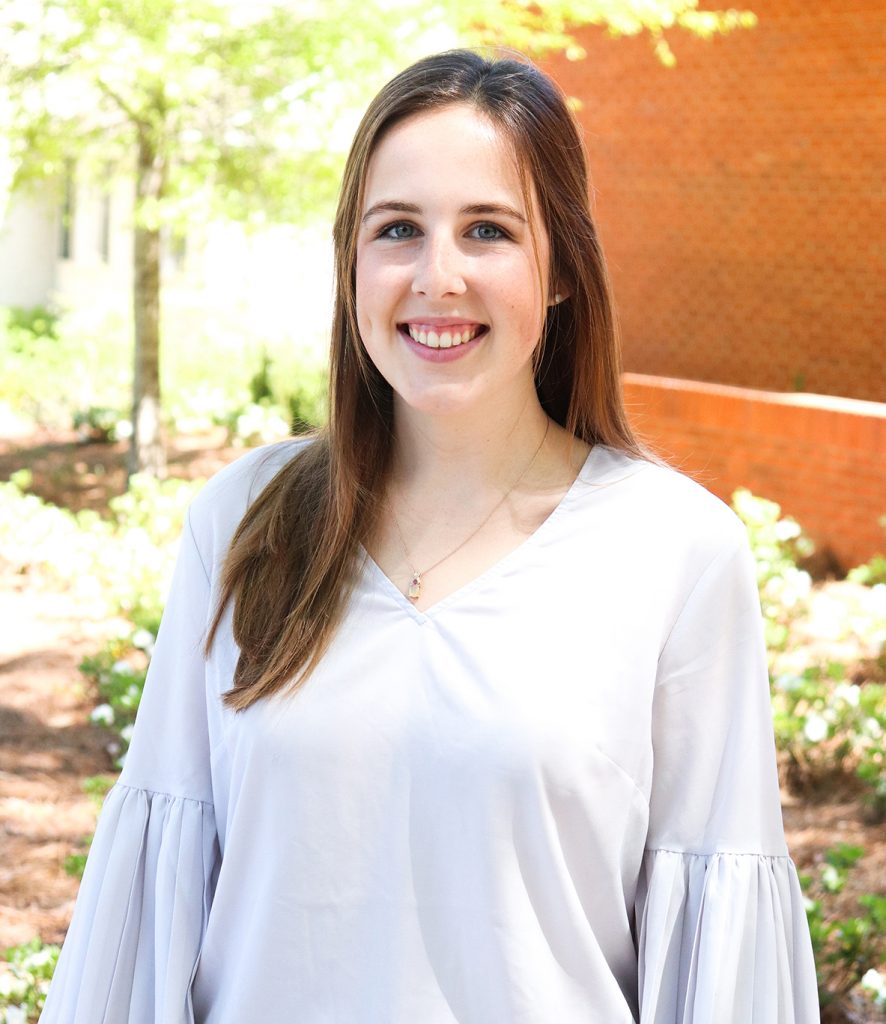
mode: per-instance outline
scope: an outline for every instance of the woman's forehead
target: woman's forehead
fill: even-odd
[[[471,105],[460,103],[413,115],[395,125],[380,139],[369,160],[363,192],[362,217],[372,207],[385,202],[407,201],[410,197],[424,204],[456,201],[461,205],[507,205],[518,208],[525,219],[532,214],[525,207],[523,177],[512,140],[484,114]]]

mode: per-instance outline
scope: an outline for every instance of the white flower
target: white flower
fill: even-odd
[[[804,728],[804,734],[807,740],[812,743],[816,743],[820,742],[826,738],[828,734],[829,728],[827,721],[819,714],[813,713],[808,716]]]
[[[803,679],[794,674],[784,673],[775,677],[774,682],[775,688],[784,692],[791,692],[803,685]]]
[[[8,1006],[5,1011],[4,1024],[27,1024],[28,1018],[26,1006],[20,1005],[18,1006]]]
[[[122,659],[115,662],[112,666],[112,670],[115,674],[128,675],[133,674],[133,670],[130,664]]]
[[[794,521],[787,519],[782,519],[775,524],[774,531],[776,538],[780,541],[787,541],[795,538],[799,536],[801,531],[799,525]]]
[[[23,967],[28,970],[42,967],[49,963],[52,959],[55,951],[50,947],[45,947],[28,955],[23,962]]]
[[[120,730],[119,734],[126,744],[130,742],[133,730],[133,725],[129,724]]]
[[[833,700],[841,700],[853,707],[858,707],[860,698],[860,687],[856,684],[844,684],[837,685],[833,692]]]
[[[10,1000],[23,998],[26,993],[26,983],[22,980],[9,973],[0,974],[0,998]]]
[[[878,721],[872,717],[867,717],[862,724],[862,730],[865,735],[872,739],[877,740],[882,736],[882,729]]]
[[[833,865],[827,864],[822,871],[822,882],[825,888],[830,892],[837,892],[842,888],[840,876],[838,871]]]
[[[865,973],[861,979],[861,986],[872,994],[875,1002],[878,1006],[882,1006],[886,1005],[886,979],[878,970],[871,968]]]
[[[134,647],[145,650],[153,647],[154,643],[154,637],[150,631],[142,628],[136,631],[133,635],[131,641]]]
[[[114,710],[109,704],[105,703],[96,707],[92,712],[90,716],[91,721],[97,723],[110,726],[114,721]]]

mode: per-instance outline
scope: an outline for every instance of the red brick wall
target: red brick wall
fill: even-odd
[[[677,30],[667,34],[678,63],[672,70],[659,65],[646,38],[609,39],[597,28],[581,33],[588,58],[572,64],[561,58],[548,66],[565,89],[585,103],[581,115],[591,162],[597,217],[612,272],[625,341],[625,366],[627,370],[784,391],[800,390],[886,401],[883,351],[886,334],[886,11],[883,0],[746,0],[759,17],[758,26],[704,42]],[[712,1],[701,7],[729,7]]]
[[[781,505],[784,513],[794,517],[823,553],[829,553],[843,571],[886,550],[886,534],[877,520],[886,513],[886,404],[828,397],[777,393],[628,373],[624,375],[624,396],[633,428],[664,458],[728,502],[734,489],[742,486]]]

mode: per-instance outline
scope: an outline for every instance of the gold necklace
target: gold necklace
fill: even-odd
[[[423,577],[453,555],[472,539],[488,521],[522,480],[533,464],[545,442],[550,424],[550,418],[546,418],[546,426],[542,439],[530,460],[517,479],[490,511],[478,526],[458,545],[437,561],[430,566],[423,570],[413,569],[407,595],[412,600],[416,600],[420,597]],[[398,521],[392,507],[387,505],[392,518],[408,563],[414,565],[414,560],[410,554]]]

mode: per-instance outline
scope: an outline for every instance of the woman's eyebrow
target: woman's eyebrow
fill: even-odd
[[[505,216],[526,224],[526,217],[518,210],[505,204],[497,203],[477,203],[465,206],[459,211],[461,215],[480,215]],[[394,200],[388,200],[373,204],[362,217],[362,223],[366,223],[371,218],[380,214],[393,212],[400,213],[420,214],[423,210],[417,204]]]
[[[462,208],[460,214],[482,215],[505,216],[518,221],[522,223],[526,223],[526,217],[518,210],[505,204],[495,203],[481,203],[470,205]]]
[[[377,203],[370,207],[366,212],[362,218],[362,223],[364,223],[374,216],[383,213],[393,212],[419,214],[421,213],[421,208],[415,204],[392,200]]]

